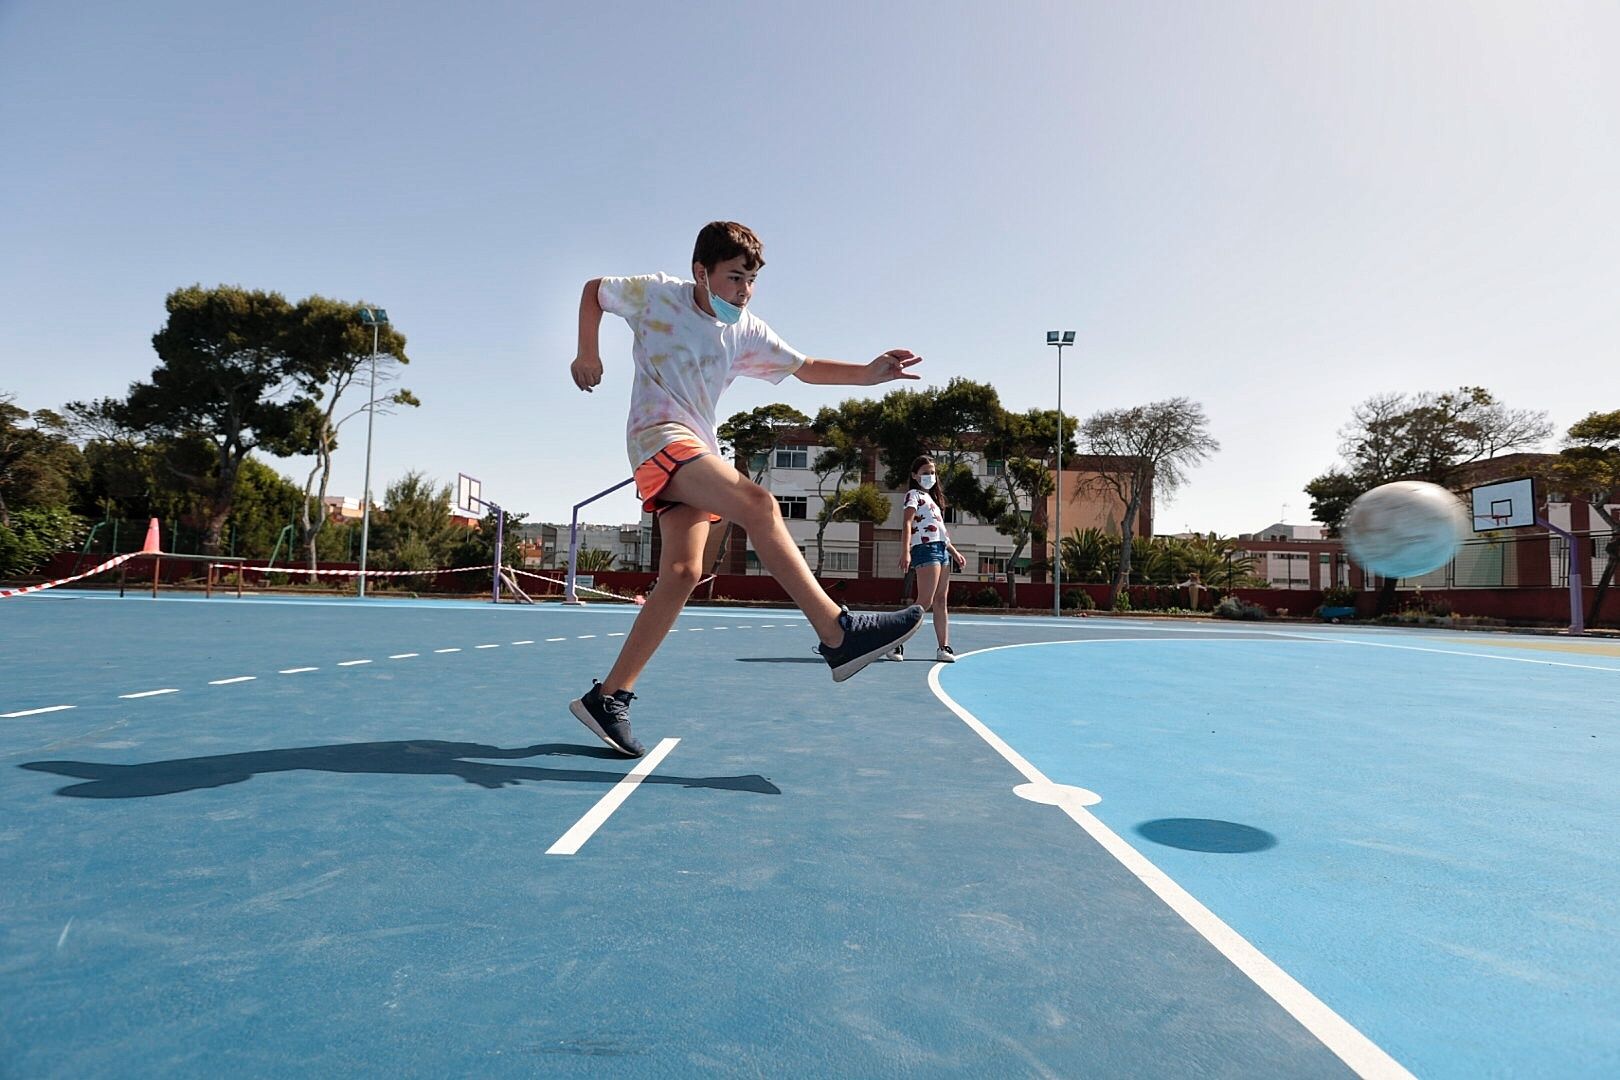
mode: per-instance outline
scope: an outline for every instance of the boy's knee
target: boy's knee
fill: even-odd
[[[780,520],[780,508],[774,496],[767,490],[752,484],[747,490],[743,524],[746,530],[757,531],[771,527],[775,521]]]
[[[701,577],[701,567],[697,563],[682,561],[676,561],[661,578],[661,582],[666,579],[677,588],[683,589],[688,592],[695,588]]]

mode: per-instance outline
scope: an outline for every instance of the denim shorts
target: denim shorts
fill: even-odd
[[[910,552],[911,565],[917,567],[933,564],[948,564],[949,558],[945,541],[936,541],[912,545]]]

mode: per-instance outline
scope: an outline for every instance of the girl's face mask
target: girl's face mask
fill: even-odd
[[[935,474],[929,473],[923,473],[918,476],[918,484],[924,490],[931,490],[934,486],[936,479]]]

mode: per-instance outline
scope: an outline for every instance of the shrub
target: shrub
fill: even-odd
[[[1257,605],[1245,602],[1235,597],[1227,597],[1215,606],[1214,613],[1217,617],[1229,619],[1257,621],[1267,617],[1264,609]]]
[[[80,528],[79,519],[64,509],[29,509],[12,510],[10,527],[0,526],[0,578],[15,577],[31,573],[56,553],[70,548]]]
[[[1087,590],[1080,589],[1063,592],[1060,605],[1065,609],[1094,610],[1096,606],[1095,602]]]
[[[1129,590],[1125,588],[1121,588],[1116,595],[1112,606],[1114,611],[1119,612],[1127,612],[1132,610],[1132,603]]]
[[[1355,606],[1357,595],[1356,591],[1346,586],[1333,586],[1323,591],[1321,599],[1321,607],[1351,607]]]
[[[999,591],[991,586],[987,586],[970,595],[967,601],[967,606],[992,607],[999,607],[1004,606],[1004,601]]]

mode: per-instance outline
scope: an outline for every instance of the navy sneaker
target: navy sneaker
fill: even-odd
[[[599,681],[593,680],[592,688],[570,704],[570,710],[575,717],[611,748],[631,757],[642,757],[646,748],[632,735],[629,717],[629,703],[636,696],[622,689],[609,696],[602,695]]]
[[[839,624],[845,631],[843,640],[836,648],[821,644],[818,650],[830,667],[835,682],[845,681],[873,661],[893,651],[911,637],[921,625],[926,610],[921,605],[913,605],[900,611],[880,613],[850,613],[846,607],[839,616]]]

